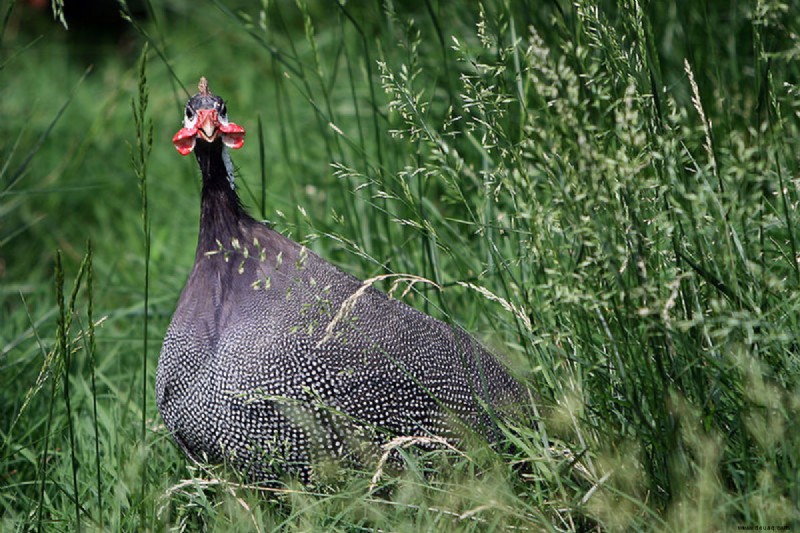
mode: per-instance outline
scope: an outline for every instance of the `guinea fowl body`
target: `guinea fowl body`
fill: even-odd
[[[303,247],[247,215],[234,191],[232,168],[221,138],[197,142],[194,148],[203,178],[200,227],[195,263],[166,334],[158,364],[156,390],[158,406],[166,425],[185,453],[197,461],[228,463],[251,480],[270,480],[287,471],[309,480],[316,462],[329,458],[362,461],[374,455],[378,445],[397,435],[458,437],[466,427],[492,438],[493,416],[487,409],[500,409],[524,402],[523,389],[488,352],[461,329],[433,319],[346,274]]]

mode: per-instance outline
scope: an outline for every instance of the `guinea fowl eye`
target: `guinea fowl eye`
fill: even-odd
[[[227,108],[225,103],[223,102],[222,101],[219,105],[219,115],[223,116],[223,117],[227,115]]]
[[[189,107],[187,106],[185,110],[185,114],[187,119],[191,120],[192,119],[194,115],[193,110]]]

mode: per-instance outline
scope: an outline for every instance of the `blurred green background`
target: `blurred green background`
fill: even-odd
[[[795,1],[531,1],[441,2],[242,1],[46,2],[21,1],[0,3],[0,430],[2,530],[366,530],[726,530],[744,526],[798,527],[800,523],[798,344],[800,269],[798,262],[800,7]],[[194,157],[181,157],[170,143],[201,74],[228,101],[229,117],[247,130],[246,146],[234,154],[240,194],[250,211],[355,276],[412,273],[440,285],[418,284],[402,300],[439,318],[461,324],[493,349],[540,398],[540,425],[508,429],[509,449],[467,448],[463,454],[406,455],[407,472],[380,480],[378,493],[368,489],[373,472],[347,473],[329,487],[287,487],[271,493],[232,482],[226,472],[189,466],[163,427],[154,404],[153,385],[159,345],[194,258],[201,181]],[[54,279],[60,249],[67,301],[62,312]],[[93,249],[91,298],[84,272],[75,284],[90,240]],[[90,302],[97,327],[93,348],[87,314]],[[143,128],[136,124],[134,109],[145,111]]]

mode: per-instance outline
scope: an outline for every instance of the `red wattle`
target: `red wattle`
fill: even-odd
[[[227,124],[219,124],[219,130],[221,131],[224,144],[230,148],[234,149],[238,149],[242,147],[244,143],[245,131],[242,127],[234,123],[229,123]]]
[[[197,132],[197,128],[183,128],[174,135],[172,140],[173,144],[181,155],[187,155],[193,151],[195,144],[195,137]]]

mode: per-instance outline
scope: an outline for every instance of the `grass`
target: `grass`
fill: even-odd
[[[797,338],[800,318],[798,65],[800,10],[778,2],[513,2],[487,1],[473,8],[429,0],[416,7],[403,3],[271,2],[266,8],[218,1],[200,4],[179,1],[147,3],[149,17],[108,38],[60,25],[20,4],[2,8],[0,71],[0,423],[0,522],[3,530],[340,530],[640,530],[673,531],[800,526],[800,374]],[[408,468],[399,474],[349,473],[320,486],[270,490],[239,483],[228,472],[189,465],[166,432],[152,400],[156,354],[194,256],[200,187],[195,162],[177,155],[168,141],[179,125],[186,93],[203,74],[250,136],[236,155],[243,199],[252,211],[346,270],[388,289],[398,273],[435,282],[418,284],[402,299],[434,316],[460,324],[490,345],[539,396],[540,426],[509,430],[510,449],[473,447],[424,453],[400,447]]]

